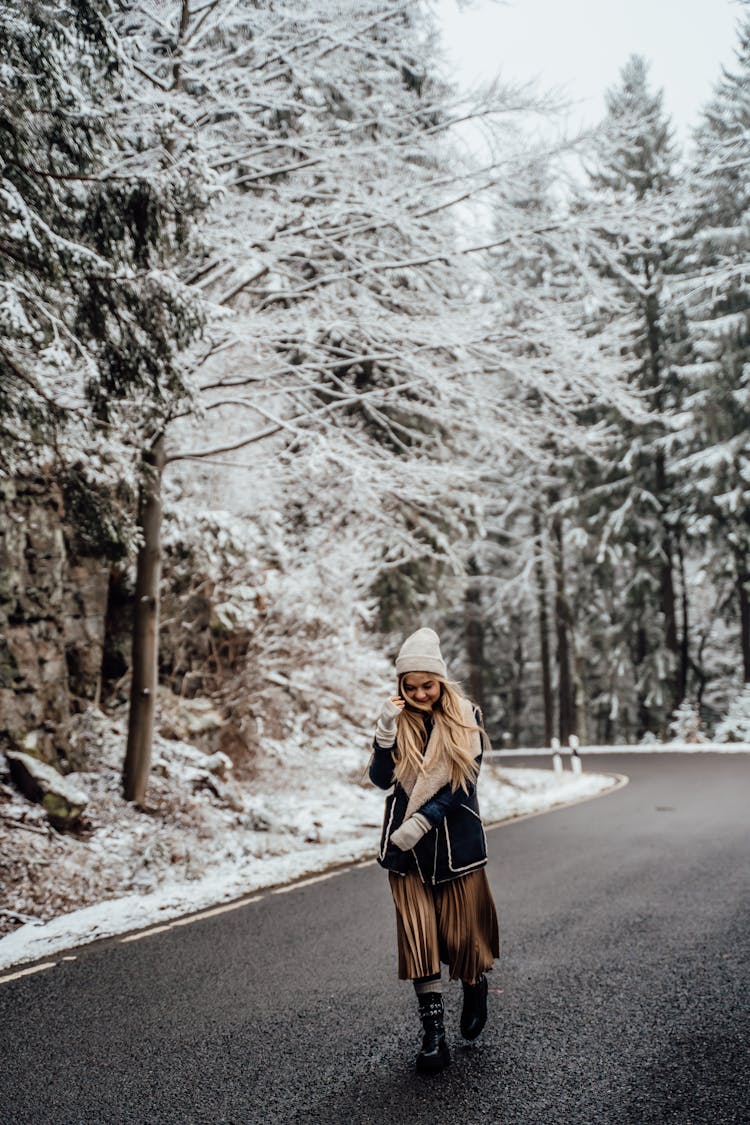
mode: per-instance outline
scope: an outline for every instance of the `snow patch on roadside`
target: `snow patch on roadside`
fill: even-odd
[[[616,784],[616,775],[589,774],[583,773],[577,776],[567,769],[558,777],[551,770],[543,769],[497,767],[491,764],[483,766],[479,790],[483,820],[487,825],[547,810],[600,794]]]

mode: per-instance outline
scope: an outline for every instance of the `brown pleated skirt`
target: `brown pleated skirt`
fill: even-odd
[[[480,974],[492,968],[494,959],[499,957],[499,938],[497,916],[485,870],[484,868],[437,886],[424,884],[416,870],[402,876],[389,871],[389,880],[397,915],[398,973],[400,979],[415,979],[439,973],[441,961],[449,967],[450,979],[474,983]]]

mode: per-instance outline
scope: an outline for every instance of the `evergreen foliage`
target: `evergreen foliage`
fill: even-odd
[[[611,211],[604,232],[604,253],[597,256],[596,267],[612,281],[627,337],[621,360],[642,407],[639,413],[628,418],[610,410],[606,419],[611,436],[605,462],[590,460],[580,466],[588,480],[582,506],[585,527],[597,542],[591,556],[596,584],[616,613],[610,620],[607,662],[626,656],[634,672],[638,734],[656,729],[665,734],[668,717],[683,697],[687,675],[678,629],[676,602],[678,542],[683,533],[668,454],[671,418],[680,404],[682,390],[676,362],[690,346],[683,318],[671,295],[670,278],[681,267],[674,236],[677,175],[669,125],[663,110],[661,93],[650,92],[646,63],[635,55],[623,69],[620,84],[608,93],[606,117],[590,177],[593,192]]]
[[[118,128],[127,68],[112,22],[112,7],[106,0],[76,0],[64,6],[37,0],[29,4],[0,4],[0,35],[4,58],[0,74],[0,398],[0,443],[3,471],[21,471],[30,464],[63,466],[85,449],[81,480],[96,488],[127,476],[138,434],[152,424],[151,410],[167,411],[188,392],[176,356],[196,331],[197,319],[169,267],[182,250],[190,204],[182,180],[147,178],[136,169],[117,171],[128,145]]]
[[[730,703],[726,716],[717,726],[715,735],[718,742],[750,742],[750,686],[746,683],[740,693]]]
[[[730,621],[739,623],[744,679],[750,681],[750,274],[747,266],[750,231],[750,18],[746,16],[740,28],[740,41],[734,69],[725,71],[696,135],[697,146],[692,178],[691,222],[688,234],[686,272],[683,288],[695,342],[695,357],[683,372],[690,390],[681,417],[681,469],[687,478],[682,500],[691,512],[701,540],[709,574],[720,590],[723,612]]]

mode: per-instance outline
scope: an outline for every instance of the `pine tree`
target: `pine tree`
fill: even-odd
[[[682,287],[695,340],[695,359],[684,371],[690,392],[683,407],[680,467],[686,478],[684,491],[707,556],[708,572],[724,596],[725,616],[739,623],[743,678],[750,682],[750,280],[747,267],[750,232],[750,18],[746,15],[740,26],[735,68],[725,71],[699,127],[691,186],[696,197],[685,244],[686,276]]]
[[[599,581],[614,577],[621,586],[621,628],[634,670],[639,732],[666,731],[667,718],[684,697],[687,677],[684,643],[680,639],[677,620],[676,563],[683,526],[668,459],[670,416],[679,405],[682,392],[677,364],[691,347],[684,320],[670,296],[670,277],[680,266],[673,228],[677,189],[674,151],[660,93],[650,92],[646,64],[636,55],[623,68],[620,85],[608,92],[607,112],[590,177],[595,206],[604,203],[611,211],[593,251],[597,269],[615,285],[615,314],[621,319],[625,335],[621,363],[643,406],[639,413],[624,416],[612,410],[603,418],[612,434],[607,458],[578,466],[589,482],[583,510],[585,524],[597,545],[594,558],[600,560]]]

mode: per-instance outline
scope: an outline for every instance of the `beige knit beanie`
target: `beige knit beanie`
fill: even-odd
[[[402,645],[396,661],[396,671],[399,677],[409,672],[431,672],[447,678],[447,669],[441,654],[439,637],[431,628],[421,628],[406,639]]]

